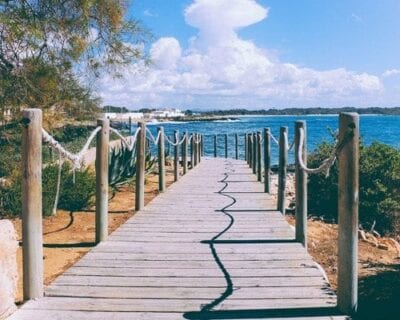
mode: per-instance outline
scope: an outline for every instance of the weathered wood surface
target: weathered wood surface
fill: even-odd
[[[336,298],[318,267],[300,244],[292,242],[294,238],[294,231],[274,208],[275,204],[244,161],[206,158],[200,164],[150,203],[111,235],[108,241],[101,243],[49,286],[45,291],[46,298],[28,302],[10,319],[163,319],[291,319],[338,320],[346,317],[336,315]]]

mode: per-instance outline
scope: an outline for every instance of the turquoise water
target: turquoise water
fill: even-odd
[[[289,133],[289,143],[293,140],[294,128],[294,122],[297,120],[304,120],[307,124],[307,140],[309,150],[315,149],[317,145],[323,141],[332,141],[331,131],[338,129],[338,116],[316,115],[310,116],[271,116],[249,117],[240,117],[238,121],[218,121],[196,122],[169,123],[151,124],[148,126],[153,134],[156,134],[157,126],[163,125],[167,134],[172,135],[175,129],[181,133],[185,131],[192,132],[197,132],[205,135],[205,152],[206,156],[213,156],[213,136],[216,134],[220,135],[218,139],[218,152],[219,156],[224,156],[224,134],[228,134],[229,156],[234,157],[234,134],[239,132],[240,136],[239,142],[240,157],[243,158],[244,154],[244,134],[250,132],[261,131],[268,126],[271,130],[273,135],[277,138],[279,137],[279,128],[287,125]],[[368,145],[375,141],[379,141],[400,149],[400,116],[392,116],[360,115],[360,131],[364,143]],[[273,164],[277,162],[278,149],[273,142],[272,155]]]

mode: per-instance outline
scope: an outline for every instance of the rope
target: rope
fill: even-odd
[[[339,145],[336,140],[336,143],[330,155],[327,159],[323,160],[322,164],[317,168],[309,168],[304,164],[303,159],[303,149],[305,137],[303,128],[300,128],[299,133],[300,133],[299,142],[298,156],[299,164],[302,170],[303,170],[307,173],[314,174],[318,173],[325,172],[327,178],[329,175],[330,169],[333,165],[335,162],[337,157],[337,153],[339,150]]]
[[[122,135],[119,131],[113,128],[110,128],[110,131],[116,134],[127,147],[130,150],[132,150],[134,146],[137,139],[138,134],[142,128],[138,127],[135,132],[133,136],[126,137]],[[127,137],[130,141],[129,143],[127,139]]]
[[[63,162],[62,156],[60,152],[59,153],[59,165],[57,178],[56,193],[53,207],[52,214],[55,215],[57,210],[59,199],[61,182],[61,178]]]
[[[288,151],[291,151],[293,148],[295,144],[295,139],[293,139],[293,140],[289,146],[288,149]]]
[[[177,146],[181,144],[182,144],[186,137],[186,135],[185,133],[180,141],[178,141],[174,142],[169,139],[168,135],[164,134],[166,141],[169,143],[173,146]],[[177,138],[176,136],[175,134],[175,138]]]
[[[76,168],[80,168],[81,166],[81,161],[84,154],[89,148],[90,145],[93,140],[98,132],[103,128],[99,127],[98,127],[94,130],[93,130],[86,143],[83,147],[78,153],[74,154],[68,151],[57,141],[44,129],[42,127],[42,132],[43,140],[47,143],[54,149],[58,151],[61,155],[62,156],[68,159],[73,163],[73,167]]]
[[[157,137],[157,138],[154,137],[150,130],[146,127],[146,132],[147,132],[150,139],[155,145],[157,145],[159,141],[161,135],[161,131],[158,132]]]
[[[202,139],[200,135],[199,134],[199,138],[197,140],[194,135],[194,138],[193,136],[194,142],[195,144],[199,144],[200,143]]]
[[[277,140],[271,132],[268,132],[268,134],[273,141],[279,146],[279,143],[278,138]]]

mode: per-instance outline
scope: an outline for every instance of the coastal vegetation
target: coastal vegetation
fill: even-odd
[[[368,146],[361,144],[360,153],[360,165],[359,218],[361,228],[369,230],[375,230],[382,234],[391,235],[396,236],[400,234],[400,150],[379,142],[375,142]],[[326,220],[331,220],[337,222],[337,215],[338,195],[337,191],[338,179],[338,165],[336,161],[330,172],[328,177],[323,173],[309,176],[309,197],[308,202],[309,208],[309,212],[313,215],[322,217]],[[330,155],[334,144],[324,142],[318,146],[316,150],[309,155],[308,164],[311,167],[315,167]]]

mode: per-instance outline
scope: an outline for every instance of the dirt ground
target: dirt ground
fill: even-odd
[[[88,210],[84,212],[68,212],[59,210],[55,216],[50,217],[43,219],[44,249],[44,279],[45,285],[49,284],[84,255],[86,253],[95,246],[95,214],[94,210]],[[109,234],[116,229],[134,214],[134,205],[135,199],[132,187],[128,186],[123,186],[109,202]],[[154,173],[146,176],[145,191],[145,204],[152,200],[158,193],[158,176]],[[17,303],[22,302],[22,250],[20,246],[17,258],[19,276],[17,297],[16,298]],[[166,175],[166,183],[167,187],[173,183],[173,171],[171,166],[167,166]],[[18,234],[19,240],[21,240],[21,219],[13,219],[12,221]]]
[[[389,245],[387,250],[380,249],[372,244],[360,241],[359,246],[359,314],[356,319],[371,319],[375,320],[384,319],[392,320],[400,319],[400,254],[394,246]],[[44,241],[44,248],[45,284],[47,285],[68,268],[94,246],[95,217],[93,209],[88,211],[71,213],[63,211],[59,211],[56,216],[43,219]],[[333,289],[336,290],[337,280],[337,225],[311,219],[308,222],[308,244],[309,252],[314,258],[325,270]],[[131,187],[123,187],[109,203],[109,223],[110,233],[134,214],[134,194]],[[158,175],[152,174],[146,177],[145,204],[152,200],[158,193]],[[18,250],[19,281],[17,301],[22,301],[22,282],[21,249]],[[167,167],[167,186],[173,183],[173,174],[172,167]],[[289,178],[287,193],[289,200],[294,194],[294,188]],[[18,218],[12,221],[21,236],[21,223]],[[294,218],[288,214],[287,219],[289,223],[294,224]],[[384,237],[381,241],[388,243]],[[276,183],[275,176],[272,183]]]

